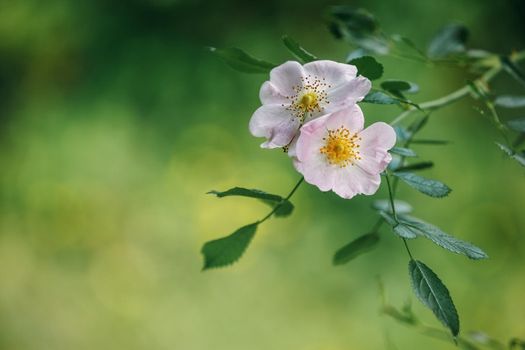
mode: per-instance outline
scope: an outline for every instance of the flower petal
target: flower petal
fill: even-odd
[[[392,158],[388,151],[390,149],[395,145],[396,139],[396,134],[393,128],[389,125],[383,122],[379,122],[373,124],[358,134],[362,139],[360,143],[360,150],[359,148],[361,159],[357,163],[358,166],[370,174],[378,174],[385,170]]]
[[[300,123],[298,119],[293,117],[285,108],[279,105],[263,105],[254,112],[249,124],[249,129],[252,134],[257,137],[264,137],[268,140],[261,145],[262,148],[277,148],[287,146],[299,129]]]
[[[357,133],[363,130],[364,124],[364,116],[361,108],[357,105],[354,104],[352,105],[329,114],[329,117],[326,122],[325,129],[336,129],[342,126],[346,127],[351,133]]]
[[[312,75],[322,79],[324,78],[326,83],[334,87],[346,82],[347,81],[356,77],[357,72],[357,68],[355,66],[336,62],[328,60],[320,60],[311,62],[304,65],[304,70],[307,75]]]
[[[328,191],[332,189],[334,185],[334,182],[337,176],[337,172],[340,168],[328,166],[325,158],[318,150],[317,153],[313,154],[307,162],[302,162],[298,160],[293,164],[300,173],[304,176],[305,181],[318,187],[322,191]]]
[[[325,105],[325,111],[330,112],[337,110],[344,107],[352,105],[362,100],[370,90],[371,86],[371,81],[364,77],[360,76],[359,77],[352,79],[334,87],[333,87],[327,91],[329,103]]]
[[[259,94],[260,99],[262,104],[271,104],[284,105],[282,104],[289,105],[291,101],[284,95],[281,92],[271,81],[265,81],[261,87]]]
[[[293,153],[299,161],[306,162],[316,155],[320,154],[320,148],[323,147],[323,138],[326,133],[326,124],[331,115],[322,116],[307,123],[301,127],[299,136]]]
[[[294,61],[288,61],[272,69],[270,73],[270,81],[275,89],[284,96],[291,96],[295,95],[294,86],[302,86],[302,82],[301,78],[304,78],[305,72],[302,66],[298,62]],[[266,103],[262,99],[264,97],[260,97],[263,104]],[[261,96],[263,92],[261,88]],[[266,91],[265,94],[266,97]]]
[[[334,181],[333,190],[334,192],[343,198],[349,199],[358,194],[372,195],[377,191],[380,185],[380,174],[370,174],[355,166],[350,166],[345,168],[341,168],[338,172]]]

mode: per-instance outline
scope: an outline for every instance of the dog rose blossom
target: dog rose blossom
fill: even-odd
[[[396,141],[396,133],[390,125],[382,122],[375,123],[363,130],[364,126],[364,119],[363,114],[359,106],[353,105],[341,110],[322,116],[303,125],[296,143],[293,147],[292,154],[295,166],[299,172],[303,174],[305,181],[316,186],[322,191],[327,191],[331,190],[343,198],[349,199],[358,194],[372,195],[376,192],[380,184],[380,173],[384,171],[392,158],[388,151],[393,147]]]
[[[273,69],[270,73],[270,80],[265,82],[260,89],[260,98],[262,105],[254,113],[249,124],[250,132],[257,137],[265,137],[267,141],[260,145],[264,148],[275,148],[288,146],[297,134],[302,124],[318,117],[352,105],[362,100],[371,88],[371,83],[367,78],[357,75],[357,70],[355,66],[326,60],[320,60],[302,65],[294,61],[289,61]]]

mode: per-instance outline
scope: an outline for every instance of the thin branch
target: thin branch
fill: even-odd
[[[470,94],[471,90],[470,85],[465,85],[465,86],[447,95],[437,99],[418,104],[420,109],[429,111],[434,110],[453,103]],[[503,70],[503,66],[500,64],[488,70],[479,78],[474,82],[484,83],[488,83]],[[390,124],[395,125],[400,123],[407,117],[418,109],[414,107],[410,107],[394,119]],[[525,59],[525,51],[520,51],[512,56],[511,59],[514,62],[519,62]]]

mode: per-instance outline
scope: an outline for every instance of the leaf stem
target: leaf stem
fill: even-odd
[[[471,90],[470,86],[468,84],[463,87],[447,95],[437,99],[425,102],[419,104],[419,108],[422,110],[434,110],[453,103],[462,98],[470,94]],[[490,81],[504,69],[500,62],[498,64],[487,71],[474,82],[488,83]],[[398,124],[411,114],[419,109],[414,107],[410,107],[394,119],[390,124],[394,125]],[[521,51],[512,55],[511,60],[514,62],[518,62],[525,59],[525,51]]]
[[[385,174],[388,189],[390,202],[392,213],[397,223],[397,217],[394,202],[394,197],[390,182],[389,175],[386,171]]]
[[[304,181],[304,177],[301,177],[301,178],[296,184],[287,196],[274,207],[264,218],[258,221],[258,225],[262,223],[268,219],[282,206],[284,202],[288,201],[293,195],[302,183]]]
[[[397,221],[398,221],[396,212],[395,210],[394,197],[391,186],[388,173],[385,173],[386,180],[389,194],[390,203],[393,216],[397,223]],[[412,255],[407,242],[405,238],[402,238],[404,245],[409,256],[411,260],[415,260],[414,259]]]
[[[402,238],[404,245],[409,256],[411,260],[415,260],[412,255],[410,250],[406,239],[404,238]]]

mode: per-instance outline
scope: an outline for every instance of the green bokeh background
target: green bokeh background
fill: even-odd
[[[286,32],[322,58],[343,60],[350,47],[331,38],[324,25],[322,15],[329,1],[184,1],[170,0],[98,1],[25,0],[0,2],[0,349],[293,349],[316,350],[363,349],[455,349],[453,344],[422,336],[379,313],[380,301],[376,276],[381,277],[391,303],[398,306],[412,297],[407,274],[407,256],[400,241],[383,228],[381,247],[343,267],[331,267],[333,251],[373,226],[375,215],[369,208],[373,198],[361,196],[348,202],[306,184],[295,196],[296,212],[288,219],[272,219],[262,226],[241,262],[229,268],[201,273],[200,245],[266,215],[266,205],[243,198],[216,199],[204,194],[211,189],[224,189],[237,185],[285,194],[299,177],[283,152],[262,150],[246,129],[249,118],[258,105],[258,89],[266,76],[239,74],[205,51],[204,46],[239,46],[256,56],[278,63],[290,59],[279,38]],[[463,332],[480,329],[506,342],[511,336],[525,337],[525,265],[524,170],[494,147],[498,136],[487,119],[472,108],[473,102],[467,99],[434,114],[422,137],[452,140],[449,146],[416,148],[422,159],[435,161],[437,166],[426,174],[444,181],[454,190],[448,199],[431,199],[401,185],[400,197],[414,204],[416,215],[482,247],[490,256],[489,261],[470,261],[421,240],[412,243],[414,254],[434,269],[448,285],[460,313]],[[520,1],[401,0],[397,2],[371,0],[347,2],[374,12],[387,32],[405,34],[421,47],[441,25],[456,20],[470,27],[472,46],[505,53],[525,47],[524,6]],[[410,79],[423,87],[415,102],[435,98],[463,85],[471,77],[456,69],[431,67],[384,57],[385,78]],[[364,107],[367,123],[392,120],[398,112],[395,107]],[[498,92],[523,93],[523,88],[502,75],[492,85]],[[414,311],[426,323],[440,327],[431,313],[414,300]],[[514,115],[508,111],[501,111],[504,119]],[[374,198],[385,197],[384,187]]]

